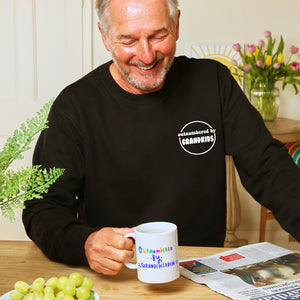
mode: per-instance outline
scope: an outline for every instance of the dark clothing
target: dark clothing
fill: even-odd
[[[174,61],[162,89],[153,93],[142,95],[130,94],[119,87],[110,74],[109,69],[110,62],[101,66],[62,91],[52,106],[49,116],[49,128],[41,133],[34,154],[34,164],[41,164],[46,167],[61,167],[67,170],[42,200],[27,201],[23,219],[27,233],[50,258],[67,263],[86,263],[84,252],[84,243],[89,234],[103,227],[129,227],[150,221],[171,221],[178,225],[179,245],[190,245],[223,246],[226,221],[226,191],[225,154],[232,155],[243,184],[256,200],[270,208],[283,227],[300,241],[300,171],[289,156],[284,146],[272,138],[260,116],[246,98],[227,68],[216,61],[178,57]]]

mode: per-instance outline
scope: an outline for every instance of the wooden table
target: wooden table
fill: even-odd
[[[273,137],[279,140],[283,143],[291,142],[295,141],[300,140],[300,121],[284,118],[279,118],[272,122],[266,122],[266,125],[268,129],[271,133]]]
[[[93,272],[87,267],[73,267],[51,261],[37,248],[33,242],[23,241],[0,241],[0,296],[13,289],[14,283],[19,280],[23,280],[30,284],[36,277],[42,277],[46,280],[53,276],[59,277],[64,275],[68,276],[75,271],[80,271],[82,275],[90,277],[94,283],[93,290],[98,293],[100,300],[109,299],[131,300],[148,299],[204,299],[219,300],[228,298],[211,290],[206,286],[195,283],[183,277],[181,277],[171,283],[153,285],[140,282],[137,278],[136,271],[124,267],[118,275],[114,276],[107,276]],[[223,248],[199,247],[179,247],[179,257],[182,259],[212,255],[229,249]]]

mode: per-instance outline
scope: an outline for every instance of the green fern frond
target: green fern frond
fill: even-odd
[[[51,106],[53,102],[53,100],[48,101],[37,114],[37,116],[26,120],[26,124],[22,123],[19,129],[14,130],[13,136],[8,138],[0,154],[0,170],[6,170],[14,160],[19,159],[23,159],[22,153],[30,149],[30,144],[34,141],[34,136],[44,129],[48,128],[47,121],[48,114]]]
[[[0,209],[4,217],[14,221],[15,219],[14,209],[24,209],[24,201],[36,198],[39,199],[43,197],[43,194],[47,193],[49,188],[63,173],[64,169],[54,167],[48,170],[37,166],[22,168],[16,171],[9,170],[8,168],[15,159],[23,159],[22,153],[30,149],[30,144],[34,141],[34,136],[44,129],[48,128],[47,121],[48,114],[53,101],[51,100],[45,104],[35,117],[26,120],[26,123],[22,123],[19,129],[15,130],[12,137],[8,138],[0,154]]]

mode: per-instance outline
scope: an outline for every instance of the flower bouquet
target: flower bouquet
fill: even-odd
[[[284,46],[282,35],[276,51],[275,46],[276,40],[273,39],[270,31],[265,31],[264,35],[267,40],[266,44],[264,40],[259,40],[257,45],[249,44],[243,53],[241,45],[237,43],[233,45],[233,49],[239,53],[242,60],[242,64],[238,64],[233,58],[232,63],[236,68],[236,72],[232,73],[237,76],[241,82],[244,78],[244,80],[251,103],[252,103],[262,116],[265,121],[274,121],[277,116],[279,104],[279,90],[275,86],[275,82],[282,81],[282,91],[287,84],[292,84],[297,95],[298,91],[297,85],[300,85],[300,80],[296,77],[300,77],[300,64],[296,61],[291,62],[292,56],[298,53],[299,49],[295,46],[291,46],[290,51],[290,55],[287,61],[285,62],[283,54]]]

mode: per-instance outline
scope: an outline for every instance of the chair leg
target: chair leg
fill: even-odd
[[[259,242],[264,242],[265,240],[266,225],[267,215],[267,208],[266,208],[262,206],[261,207],[260,225],[260,229],[259,238]]]

